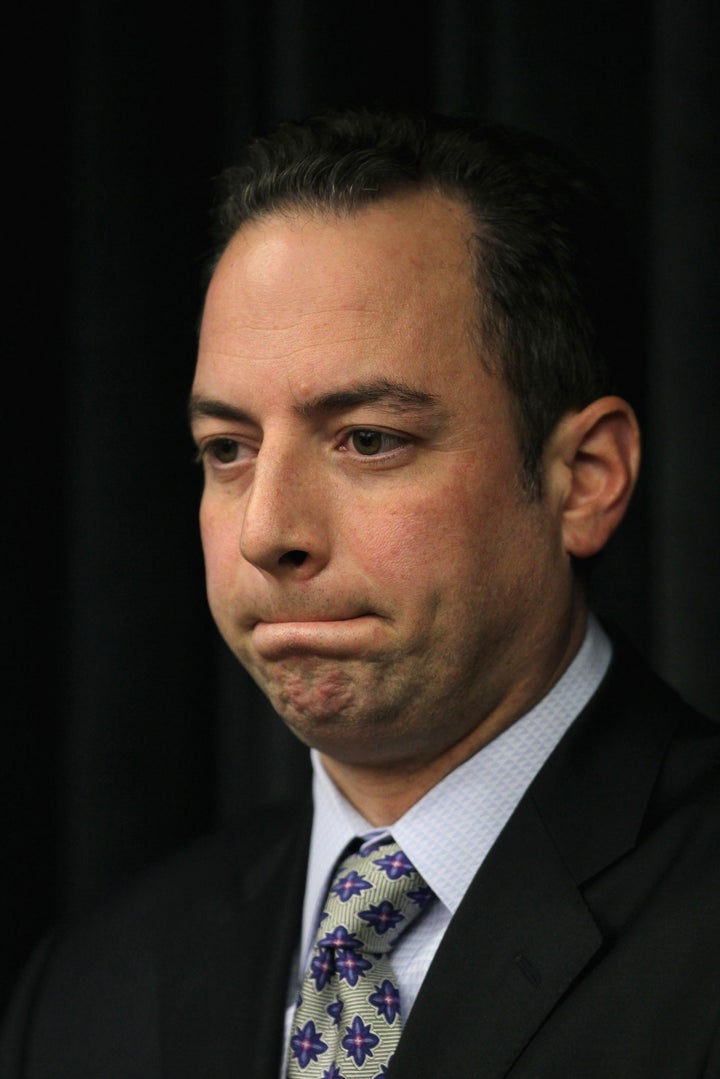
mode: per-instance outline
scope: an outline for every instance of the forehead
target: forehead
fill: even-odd
[[[341,307],[346,301],[377,303],[388,288],[405,293],[408,301],[420,290],[440,296],[456,292],[459,282],[473,290],[473,273],[470,249],[472,230],[468,211],[457,201],[428,191],[373,203],[353,213],[295,210],[267,215],[242,227],[229,243],[217,267],[208,292],[208,301],[214,301],[219,293],[227,299],[236,291],[258,316],[278,298],[278,289],[289,316],[297,304],[306,307],[311,290],[330,307]]]
[[[478,371],[478,298],[473,268],[471,218],[464,204],[436,193],[424,192],[377,202],[351,214],[298,211],[268,215],[241,228],[223,254],[209,287],[202,326],[196,384],[222,378],[225,384],[245,382],[255,370],[282,372],[300,396],[323,392],[334,378],[374,379],[385,371],[435,393],[438,380],[454,377],[463,363]]]

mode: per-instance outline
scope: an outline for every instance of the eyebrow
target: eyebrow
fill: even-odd
[[[334,412],[367,404],[379,403],[400,412],[431,408],[437,404],[437,398],[432,394],[417,389],[403,382],[382,377],[365,382],[357,383],[345,388],[327,392],[296,406],[296,410],[302,417],[318,412]]]
[[[224,420],[235,423],[247,423],[252,422],[250,416],[245,411],[220,400],[192,394],[188,402],[188,418],[191,425],[194,421],[205,417],[209,417]]]
[[[415,388],[406,383],[382,377],[318,395],[294,407],[296,413],[305,419],[316,413],[331,413],[367,404],[381,404],[394,411],[403,412],[433,409],[439,402],[435,395]],[[252,417],[243,410],[220,400],[192,394],[188,404],[188,415],[190,423],[205,416],[237,423],[252,423]]]

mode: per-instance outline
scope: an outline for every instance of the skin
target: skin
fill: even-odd
[[[530,502],[520,484],[520,459],[508,390],[480,361],[473,323],[477,300],[468,245],[470,225],[462,205],[434,193],[391,199],[347,217],[304,213],[267,216],[240,229],[219,262],[206,299],[191,406],[192,429],[205,470],[201,525],[210,609],[225,640],[299,738],[320,750],[329,773],[351,802],[373,823],[390,824],[446,774],[497,735],[546,693],[577,652],[585,627],[585,600],[570,561],[599,550],[622,517],[638,467],[638,427],[626,402],[608,397],[562,420],[545,449],[543,499]]]

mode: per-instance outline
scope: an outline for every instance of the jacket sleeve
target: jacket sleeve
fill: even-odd
[[[35,950],[15,990],[0,1030],[0,1079],[22,1079],[26,1076],[25,1059],[25,1050],[32,1021],[35,1003],[42,980],[53,946],[53,937],[48,935]]]

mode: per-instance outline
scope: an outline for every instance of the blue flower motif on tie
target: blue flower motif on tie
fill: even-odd
[[[344,1007],[344,1002],[337,997],[335,1001],[326,1007],[326,1012],[333,1021],[333,1026],[338,1026],[341,1018]]]
[[[341,902],[346,902],[363,891],[372,888],[372,884],[359,874],[357,871],[353,870],[338,880],[331,890],[335,894],[337,895]]]
[[[402,851],[397,851],[396,853],[387,855],[380,859],[374,860],[373,863],[381,868],[386,874],[390,880],[397,880],[404,876],[409,876],[415,871],[414,867]]]
[[[341,1073],[338,1064],[332,1064],[329,1069],[323,1072],[321,1079],[346,1079]]]
[[[348,931],[346,927],[342,925],[338,926],[318,942],[318,946],[322,948],[353,949],[362,947],[362,941]]]
[[[346,1049],[348,1057],[353,1059],[359,1068],[367,1058],[373,1056],[373,1048],[379,1044],[379,1038],[372,1032],[370,1024],[365,1025],[360,1016],[355,1016],[351,1026],[346,1028],[348,1032],[342,1041],[342,1046]]]
[[[310,974],[314,981],[318,992],[320,992],[330,980],[335,969],[332,951],[327,948],[320,948],[317,956],[312,957],[310,968]]]
[[[384,1079],[388,1074],[388,1065],[382,1065],[381,1070],[373,1079]],[[389,1063],[393,1061],[391,1056]]]
[[[329,1048],[326,1043],[322,1041],[321,1035],[316,1029],[313,1020],[307,1022],[302,1029],[298,1027],[295,1035],[291,1039],[291,1048],[293,1056],[297,1059],[300,1068],[304,1069],[312,1062],[317,1062],[318,1058]]]
[[[414,891],[408,892],[408,898],[412,901],[422,910],[429,903],[433,896],[433,893],[429,886],[424,886]]]
[[[375,985],[376,992],[372,993],[368,998],[369,1002],[377,1009],[378,1014],[384,1017],[390,1025],[392,1024],[400,1012],[400,1004],[399,991],[389,979],[384,979],[381,985]]]
[[[385,900],[376,906],[371,904],[368,910],[359,912],[358,916],[372,926],[378,935],[383,935],[390,929],[395,928],[400,922],[405,920],[405,916],[393,906],[389,900]]]
[[[372,963],[366,959],[360,954],[353,950],[341,950],[337,952],[336,961],[336,969],[339,977],[344,980],[352,987],[356,985],[360,977],[364,975],[366,971],[372,967]]]

